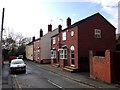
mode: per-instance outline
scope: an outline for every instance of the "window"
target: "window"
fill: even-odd
[[[66,32],[63,32],[62,35],[62,40],[66,40]]]
[[[63,49],[60,49],[59,52],[60,59],[63,59]]]
[[[56,59],[56,50],[51,50],[51,57],[52,59]]]
[[[67,49],[59,49],[59,53],[60,59],[67,59]]]
[[[53,44],[56,44],[56,37],[53,37]]]
[[[74,36],[74,31],[71,31],[71,36]]]
[[[96,29],[94,30],[95,38],[101,38],[101,30],[100,29]]]

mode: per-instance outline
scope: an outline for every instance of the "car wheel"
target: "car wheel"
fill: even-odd
[[[13,71],[11,69],[11,74],[13,74]]]
[[[23,73],[26,73],[26,70],[23,70]]]

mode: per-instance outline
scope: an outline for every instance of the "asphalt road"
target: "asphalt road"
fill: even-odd
[[[16,74],[10,74],[9,72],[9,77],[10,75],[12,79],[11,83],[13,84],[10,84],[15,86],[11,86],[16,88],[17,87],[21,90],[25,88],[56,88],[58,90],[64,90],[76,88],[83,90],[86,88],[92,88],[92,87],[82,84],[79,83],[71,80],[64,77],[62,77],[54,73],[43,69],[37,66],[39,65],[36,65],[37,63],[29,61],[26,61],[27,69],[25,75],[24,73],[20,74],[22,73]]]

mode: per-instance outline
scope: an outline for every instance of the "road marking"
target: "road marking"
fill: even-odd
[[[22,90],[22,89],[19,83],[18,84],[17,76],[15,74],[14,77],[18,86],[19,89]]]
[[[64,88],[58,85],[50,80],[48,80],[48,82],[59,88],[63,90],[66,90]]]

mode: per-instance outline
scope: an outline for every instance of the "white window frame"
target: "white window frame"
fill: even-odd
[[[56,45],[56,37],[53,37],[52,41],[54,45],[55,43]]]
[[[62,33],[62,39],[63,41],[66,40],[66,31]]]
[[[56,50],[51,50],[51,57],[52,59],[56,59]]]
[[[94,33],[95,38],[101,38],[101,29],[96,29],[95,28]]]
[[[66,48],[64,49],[59,49],[59,53],[60,59],[67,59],[67,49]],[[65,52],[66,52],[66,53],[65,54]]]

